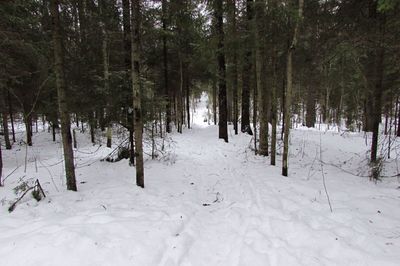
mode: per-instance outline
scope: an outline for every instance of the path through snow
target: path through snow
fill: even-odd
[[[128,166],[126,161],[111,163],[98,161],[109,151],[105,148],[98,149],[88,144],[81,148],[82,153],[77,153],[77,163],[83,165],[78,170],[79,192],[66,192],[62,185],[62,164],[51,165],[60,160],[59,144],[52,144],[47,133],[40,133],[34,140],[40,148],[29,152],[46,163],[47,167],[40,167],[37,174],[32,159],[26,175],[21,168],[6,182],[6,188],[0,188],[0,197],[3,201],[0,223],[0,265],[141,265],[355,265],[400,265],[400,195],[396,179],[389,179],[376,185],[363,178],[352,176],[332,166],[324,166],[333,209],[331,214],[322,186],[321,171],[315,158],[318,154],[320,135],[325,160],[331,162],[361,154],[366,150],[362,138],[358,135],[344,137],[337,134],[308,130],[294,130],[293,139],[290,178],[280,176],[280,166],[270,167],[267,158],[255,156],[248,148],[250,136],[230,134],[230,144],[217,139],[217,127],[203,124],[204,104],[196,112],[195,120],[199,125],[181,135],[172,135],[176,145],[176,160],[173,164],[156,161],[147,161],[145,166],[146,186],[144,190],[134,186],[134,169]],[[12,189],[23,175],[39,177],[49,196],[45,201],[37,203],[33,200],[24,201],[11,215],[7,213],[7,201],[13,199]],[[5,151],[6,172],[10,172],[21,159],[22,151]],[[57,192],[51,181],[51,175],[61,192]],[[81,134],[81,142],[88,141]],[[348,160],[351,165],[359,161]]]

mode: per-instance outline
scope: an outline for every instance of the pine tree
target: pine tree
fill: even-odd
[[[133,95],[134,117],[135,150],[136,166],[136,184],[144,189],[144,178],[143,155],[143,120],[142,113],[141,94],[142,86],[140,74],[140,55],[141,13],[141,0],[131,0],[131,23],[132,27],[131,36],[132,51],[131,49],[132,71],[132,83]]]
[[[52,27],[53,35],[53,44],[55,67],[56,82],[58,101],[58,105],[61,123],[61,130],[64,155],[65,170],[68,190],[77,191],[75,174],[74,159],[72,147],[72,140],[70,128],[70,116],[68,110],[65,78],[62,45],[61,27],[59,13],[59,0],[51,0],[50,6],[53,28]]]

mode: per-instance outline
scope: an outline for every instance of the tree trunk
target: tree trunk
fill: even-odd
[[[218,125],[219,129],[219,138],[225,140],[223,141],[228,142],[227,119],[227,103],[226,80],[226,70],[225,61],[224,42],[223,19],[223,5],[222,1],[215,1],[214,12],[216,27],[216,32],[218,41],[217,46],[217,53],[216,55],[218,63],[218,95],[219,117]]]
[[[242,104],[241,131],[243,132],[247,132],[252,135],[250,124],[250,87],[251,77],[252,61],[251,57],[252,57],[251,47],[250,42],[251,44],[251,38],[250,36],[252,19],[253,19],[252,9],[253,1],[251,0],[246,0],[246,26],[247,36],[245,44],[245,52],[243,65],[242,84]]]
[[[8,124],[7,114],[6,112],[2,112],[2,123],[3,127],[4,139],[7,151],[8,149],[9,151],[12,147],[10,141],[9,135]]]
[[[104,93],[110,96],[107,99],[107,111],[106,116],[108,117],[107,122],[107,130],[106,134],[107,140],[107,147],[111,148],[112,136],[112,125],[110,116],[111,110],[110,99],[111,95],[109,83],[109,77],[110,75],[109,70],[109,66],[108,43],[108,35],[105,15],[104,14],[104,9],[106,5],[103,0],[99,4],[100,13],[102,17],[103,21],[100,22],[100,26],[102,31],[102,46],[103,68],[104,89]],[[104,116],[104,114],[101,115]]]
[[[31,114],[26,114],[30,111],[24,111],[24,120],[26,131],[26,142],[28,146],[32,146],[32,119]]]
[[[399,97],[397,97],[396,104],[396,110],[397,120],[397,124],[396,122],[397,129],[395,129],[396,133],[397,136],[400,137],[400,110],[399,106],[400,102],[399,101]]]
[[[58,104],[61,121],[61,129],[64,155],[65,169],[66,173],[67,189],[75,191],[77,190],[75,175],[74,161],[72,145],[72,141],[70,127],[70,119],[68,111],[66,89],[64,71],[62,48],[62,41],[59,14],[59,0],[51,0],[51,12],[53,28],[53,44],[55,64],[56,83],[58,100]]]
[[[127,91],[131,91],[130,87],[131,87],[131,46],[131,27],[130,4],[130,0],[122,0],[123,25],[124,49],[124,62],[125,66],[124,67],[128,86],[127,87]],[[128,110],[127,115],[127,119],[129,127],[128,130],[129,130],[130,156],[129,164],[133,166],[135,164],[134,155],[135,154],[134,150],[134,146],[133,117],[133,111]],[[130,107],[133,101],[131,97],[129,97],[127,104]]]
[[[369,5],[369,18],[375,21],[379,31],[378,36],[377,45],[370,50],[369,55],[369,69],[372,70],[373,75],[366,75],[367,79],[369,79],[368,83],[371,88],[373,98],[372,103],[373,103],[371,116],[372,120],[372,134],[373,132],[371,147],[371,162],[373,163],[377,161],[378,144],[379,130],[379,125],[381,121],[381,102],[383,91],[383,83],[384,57],[385,47],[384,49],[385,27],[385,19],[384,14],[377,14],[377,7],[375,1],[374,3]]]
[[[144,189],[144,178],[143,155],[143,123],[142,119],[141,98],[141,91],[140,68],[140,37],[141,15],[141,0],[131,0],[131,12],[132,16],[131,20],[132,30],[131,36],[132,48],[131,54],[132,66],[132,81],[133,95],[134,117],[135,148],[136,170],[136,184]]]
[[[215,79],[213,81],[212,87],[213,85],[212,90],[212,91],[213,96],[212,94],[213,105],[212,103],[213,107],[213,115],[214,125],[218,124],[217,123],[217,87]]]
[[[8,96],[7,94],[8,101],[9,113],[11,125],[12,133],[13,142],[15,143],[16,141],[15,134],[14,123],[13,114],[12,103],[10,93],[8,90]]]
[[[293,54],[296,48],[299,31],[300,20],[302,19],[303,15],[303,10],[304,0],[299,0],[298,13],[298,20],[296,23],[291,43],[287,53],[286,79],[287,79],[286,93],[285,102],[285,112],[284,141],[283,155],[282,176],[288,176],[288,168],[289,146],[290,121],[290,111],[292,92],[293,80],[292,82],[293,70]]]
[[[315,105],[315,96],[314,89],[310,87],[308,87],[307,90],[306,109],[306,125],[308,128],[315,127],[316,114]]]
[[[176,112],[177,118],[177,129],[178,133],[182,133],[182,124],[184,120],[183,119],[183,105],[182,103],[184,83],[184,73],[182,55],[183,54],[179,53],[179,65],[180,81],[180,85],[176,96],[177,98]]]
[[[1,141],[0,143],[0,187],[3,186],[2,176],[3,164],[2,158],[2,154]]]
[[[266,82],[265,75],[266,77],[265,50],[264,37],[265,35],[263,31],[265,27],[264,22],[264,2],[260,0],[256,0],[255,17],[256,15],[255,28],[256,57],[256,74],[257,86],[259,94],[258,103],[259,101],[259,118],[260,122],[259,145],[259,149],[258,154],[264,156],[268,156],[268,135],[269,131],[268,126],[268,91],[266,86]]]
[[[186,89],[186,94],[185,92],[186,100],[186,114],[187,124],[187,128],[189,129],[191,128],[190,123],[191,119],[190,121],[190,89],[188,79],[187,80],[187,81],[185,85]]]
[[[12,148],[10,141],[9,135],[8,120],[8,116],[7,111],[4,94],[4,90],[3,90],[1,91],[0,92],[0,97],[1,97],[0,101],[0,105],[2,117],[2,122],[4,137],[6,148],[8,150]]]
[[[235,135],[239,134],[238,133],[238,73],[237,66],[238,62],[237,57],[237,40],[236,17],[236,0],[228,0],[228,13],[229,11],[228,17],[229,33],[232,37],[231,53],[232,57],[231,76],[232,80],[231,82],[232,86],[233,114],[233,123]]]
[[[164,89],[166,105],[166,131],[167,133],[171,133],[171,94],[169,90],[168,69],[168,60],[167,39],[166,37],[167,35],[167,2],[166,0],[162,0],[162,20],[163,34],[162,38],[163,46],[163,55],[164,85]]]
[[[277,56],[276,51],[274,46],[274,49],[272,59],[272,75],[271,106],[271,125],[272,129],[271,136],[271,165],[276,165],[276,151],[277,131],[277,107],[276,86],[277,82],[276,71],[277,73],[276,66],[277,68],[276,63]]]

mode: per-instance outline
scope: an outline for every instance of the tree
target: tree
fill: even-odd
[[[55,71],[57,92],[59,113],[61,122],[61,131],[64,154],[64,158],[67,186],[67,190],[77,191],[72,144],[72,138],[70,128],[70,117],[67,104],[67,89],[65,79],[62,44],[61,27],[59,13],[59,0],[51,0],[50,5],[51,14],[52,20],[53,44],[55,68],[54,71]]]
[[[8,119],[8,115],[5,100],[4,94],[4,90],[1,90],[0,88],[0,98],[1,96],[0,102],[0,106],[2,118],[2,122],[3,128],[4,138],[7,151],[8,150],[12,148],[9,136]]]
[[[2,154],[1,141],[0,143],[0,187],[3,186],[2,180],[2,176],[3,164]]]
[[[230,72],[232,90],[233,98],[232,96],[233,104],[233,123],[235,134],[236,136],[238,133],[238,116],[239,114],[238,105],[238,53],[237,49],[238,43],[237,37],[236,8],[236,0],[228,0],[227,2],[228,16],[227,21],[229,32],[228,36],[230,36],[230,51],[227,53],[230,53],[230,57],[231,63]]]
[[[218,63],[218,95],[219,117],[218,125],[219,127],[219,138],[225,140],[225,142],[228,142],[227,119],[227,104],[226,81],[226,69],[225,62],[224,41],[223,18],[223,6],[222,1],[215,1],[214,13],[216,26],[216,32],[218,40],[217,47],[217,55],[216,55]]]
[[[242,113],[241,118],[241,132],[247,132],[252,135],[250,124],[250,88],[252,73],[251,75],[252,63],[252,57],[251,36],[253,13],[253,0],[246,0],[246,22],[245,31],[246,29],[245,36],[245,48],[243,61],[242,80],[242,93],[241,97],[242,101],[241,112]]]
[[[131,0],[131,23],[132,27],[131,36],[132,51],[131,49],[132,71],[131,69],[132,77],[133,100],[134,112],[134,122],[135,144],[136,172],[136,184],[144,189],[144,178],[143,155],[143,126],[141,102],[141,88],[142,86],[140,74],[140,47],[141,6],[141,0]]]
[[[287,52],[286,78],[287,81],[285,99],[285,112],[284,141],[283,155],[282,174],[284,176],[288,176],[288,167],[289,145],[290,121],[291,114],[290,109],[292,103],[291,99],[292,95],[293,77],[293,54],[296,48],[299,31],[300,23],[303,15],[302,14],[303,10],[304,0],[299,0],[298,9],[298,17],[297,17],[291,42]]]
[[[267,75],[266,71],[265,38],[265,34],[264,30],[265,26],[265,10],[265,5],[264,1],[256,0],[255,13],[255,24],[254,31],[255,29],[256,56],[256,77],[258,93],[259,97],[258,101],[259,107],[260,129],[259,136],[259,147],[258,154],[264,156],[268,156],[268,131],[269,126],[268,124],[269,92],[266,85],[266,80],[265,76]]]

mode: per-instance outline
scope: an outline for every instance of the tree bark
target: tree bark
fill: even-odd
[[[288,176],[288,168],[289,146],[290,120],[291,113],[290,110],[292,93],[293,79],[292,81],[293,71],[293,54],[296,48],[299,31],[300,22],[303,16],[303,12],[304,0],[299,0],[298,11],[298,19],[295,25],[293,36],[290,46],[287,53],[287,57],[286,76],[287,82],[285,100],[285,112],[284,141],[283,155],[282,176]]]
[[[271,125],[272,129],[271,136],[271,165],[276,165],[276,151],[277,131],[277,104],[276,89],[277,79],[276,74],[277,70],[276,61],[277,56],[276,51],[274,46],[274,48],[272,58],[272,78],[271,99]]]
[[[144,189],[144,177],[143,154],[143,125],[141,103],[141,86],[142,86],[140,78],[140,38],[141,16],[141,0],[131,0],[131,13],[132,15],[131,20],[132,30],[131,37],[132,49],[131,53],[132,67],[132,81],[133,95],[134,117],[135,148],[136,170],[136,184]]]
[[[215,1],[214,13],[216,26],[216,32],[218,41],[217,46],[217,53],[216,55],[218,63],[218,95],[219,117],[218,125],[219,129],[219,138],[225,140],[223,141],[228,142],[227,119],[227,103],[226,80],[226,70],[225,61],[224,42],[223,19],[223,5],[222,1]]]
[[[72,145],[72,140],[70,128],[70,117],[68,111],[66,90],[67,90],[65,82],[63,59],[62,43],[61,28],[59,14],[59,0],[51,0],[51,12],[53,29],[53,44],[55,64],[56,83],[58,100],[58,104],[61,122],[61,126],[62,140],[64,152],[64,158],[66,175],[67,187],[68,190],[76,191],[77,189],[76,183],[74,161]]]
[[[162,0],[162,20],[163,34],[162,38],[163,46],[163,59],[164,81],[164,89],[166,105],[166,131],[167,133],[171,133],[171,94],[169,90],[168,69],[168,58],[167,37],[166,39],[167,33],[167,2],[166,0]]]
[[[231,62],[232,60],[232,65],[231,76],[232,80],[231,85],[232,83],[233,117],[233,123],[235,135],[239,134],[238,133],[238,73],[237,66],[238,62],[237,57],[237,40],[236,17],[236,0],[229,0],[227,4],[228,4],[228,23],[232,40],[231,51],[232,57]]]
[[[377,42],[375,46],[371,48],[368,54],[369,58],[368,64],[368,69],[372,71],[373,75],[366,75],[368,82],[370,88],[369,89],[372,93],[372,113],[370,114],[371,118],[372,128],[372,133],[373,133],[371,145],[371,162],[373,163],[377,161],[378,146],[379,130],[379,125],[381,121],[381,105],[383,90],[383,81],[384,59],[385,47],[384,49],[385,27],[385,19],[384,14],[378,14],[377,9],[377,3],[372,1],[371,0],[369,7],[369,19],[376,22],[375,24],[378,28]]]
[[[251,25],[253,17],[252,10],[253,0],[246,0],[246,26],[247,36],[245,44],[245,52],[243,65],[242,84],[242,106],[241,110],[242,114],[241,121],[241,132],[247,132],[252,134],[250,126],[250,90],[251,74],[250,72],[252,68],[252,61],[251,59],[252,55],[250,41],[251,43],[250,31],[251,33]]]
[[[6,112],[2,112],[2,123],[3,127],[4,139],[7,151],[8,149],[9,151],[12,147],[10,142],[8,126],[8,121],[7,114]]]
[[[0,101],[0,105],[2,117],[2,121],[4,137],[6,148],[8,150],[12,148],[10,141],[9,135],[8,120],[8,116],[7,111],[4,94],[4,90],[3,90],[1,91],[0,92],[0,97],[1,97]]]
[[[106,135],[107,139],[106,144],[107,142],[107,147],[111,148],[112,138],[112,125],[110,116],[111,112],[110,97],[111,97],[109,75],[110,77],[109,68],[108,41],[108,34],[107,29],[106,18],[104,13],[104,9],[106,6],[104,0],[99,2],[100,15],[102,16],[102,21],[100,23],[102,34],[102,46],[103,68],[104,90],[104,94],[108,95],[107,100],[107,114],[106,112],[107,120],[107,130]]]
[[[1,141],[0,144],[0,187],[3,186],[2,175],[3,165],[2,154]]]
[[[308,87],[307,90],[306,109],[306,125],[308,128],[315,127],[316,114],[315,105],[315,96],[314,89],[310,87]]]
[[[13,142],[15,143],[16,141],[15,134],[14,123],[13,114],[12,103],[11,98],[9,90],[7,94],[8,101],[9,113],[11,125],[12,133]]]
[[[265,35],[263,31],[265,27],[264,22],[264,1],[256,0],[255,17],[256,15],[255,28],[256,57],[256,76],[258,92],[259,96],[258,100],[259,106],[259,118],[260,122],[259,143],[259,147],[258,154],[264,156],[268,156],[268,135],[269,131],[268,126],[268,93],[265,76],[266,76],[265,51],[264,37]]]

